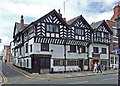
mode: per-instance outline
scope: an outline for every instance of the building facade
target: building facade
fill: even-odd
[[[113,32],[113,35],[111,35],[111,39],[110,52],[110,67],[114,68],[118,68],[118,60],[119,56],[115,54],[115,49],[118,49],[118,43],[117,30],[115,22],[115,20],[119,14],[120,17],[120,5],[116,5],[114,8],[114,14],[110,20],[106,20],[107,23],[110,28]]]
[[[9,45],[5,45],[3,51],[3,62],[9,62],[10,60],[10,46]]]
[[[14,55],[13,64],[21,68],[28,70],[29,72],[40,73],[57,72],[64,71],[69,71],[88,70],[88,46],[89,46],[91,42],[91,38],[92,28],[82,16],[78,16],[78,17],[72,19],[66,23],[63,19],[61,15],[54,10],[44,16],[28,25],[24,24],[23,15],[21,18],[21,23],[15,23],[14,31],[13,35],[14,41],[14,48],[12,49],[14,53]]]
[[[102,65],[105,65],[107,70],[109,66],[110,49],[111,39],[112,32],[110,28],[108,27],[107,23],[103,20],[92,24],[91,25],[91,26],[93,29],[94,30],[92,34],[92,43],[90,44],[89,51],[89,64],[91,69],[92,65],[96,62],[97,64],[98,62]]]

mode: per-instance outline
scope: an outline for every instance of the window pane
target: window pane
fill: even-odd
[[[97,32],[97,37],[100,37],[101,33],[99,32]]]
[[[54,29],[53,27],[54,31],[54,32],[58,32],[58,26],[54,25]]]
[[[70,51],[72,52],[76,52],[76,46],[72,45],[70,45]]]
[[[49,30],[51,32],[53,32],[53,27],[54,26],[50,25]]]
[[[106,54],[106,48],[102,48],[102,53],[105,54]]]
[[[49,31],[50,25],[47,25],[47,31]]]
[[[41,51],[49,51],[49,44],[41,44]]]
[[[98,51],[98,47],[93,47],[93,51],[94,53],[98,53],[99,49]]]

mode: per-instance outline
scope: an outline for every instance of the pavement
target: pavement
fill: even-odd
[[[38,79],[42,79],[42,80],[46,79],[50,80],[48,79],[56,79],[69,78],[83,77],[92,76],[103,75],[114,74],[118,74],[118,70],[112,70],[114,69],[103,71],[101,72],[103,73],[93,73],[92,71],[88,71],[76,72],[72,72],[60,73],[46,74],[40,74],[34,73],[32,74],[26,71],[16,67],[11,64],[8,64],[8,66],[9,66],[13,69],[17,70],[17,72],[20,71],[18,72],[25,76],[29,78]]]

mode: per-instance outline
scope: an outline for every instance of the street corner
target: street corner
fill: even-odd
[[[0,85],[5,84],[9,81],[8,80],[6,76],[0,71],[0,83],[1,81]]]

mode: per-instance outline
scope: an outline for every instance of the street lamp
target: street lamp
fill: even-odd
[[[120,49],[120,19],[119,14],[118,16],[115,20],[117,29],[118,37],[118,49]],[[118,86],[120,86],[120,53],[119,55],[118,68],[118,74],[119,72],[118,77]]]

